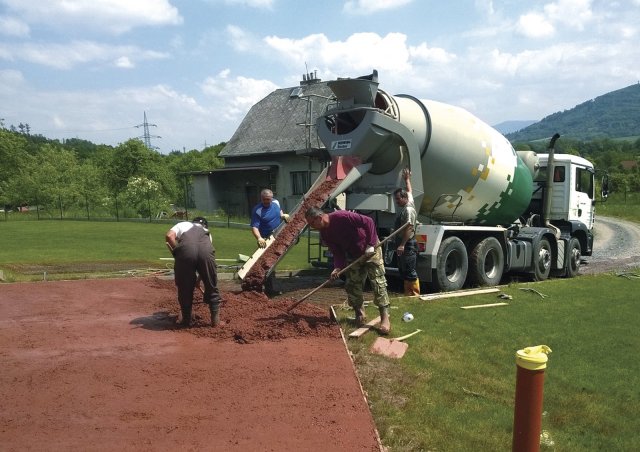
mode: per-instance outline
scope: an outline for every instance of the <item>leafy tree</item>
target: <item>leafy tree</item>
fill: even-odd
[[[126,189],[124,193],[124,199],[130,205],[135,207],[139,215],[143,217],[152,217],[155,213],[166,210],[169,203],[164,194],[160,183],[145,177],[137,177],[133,176],[129,181]]]

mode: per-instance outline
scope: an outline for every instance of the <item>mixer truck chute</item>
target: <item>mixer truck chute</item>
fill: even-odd
[[[538,155],[532,152],[516,152],[508,140],[497,131],[465,110],[435,101],[417,99],[408,95],[389,95],[378,87],[377,71],[369,76],[327,82],[337,99],[317,121],[317,131],[335,165],[347,162],[346,175],[338,191],[346,194],[345,208],[370,215],[376,221],[382,237],[391,232],[396,214],[392,192],[402,184],[401,173],[404,167],[411,168],[413,192],[420,223],[416,232],[419,249],[418,272],[421,280],[428,282],[437,290],[456,290],[465,285],[497,285],[505,273],[528,273],[536,280],[547,279],[551,273],[570,277],[577,274],[582,257],[591,254],[593,242],[594,194],[594,168],[590,162],[577,156],[555,155],[552,140],[548,154]],[[397,272],[394,247],[384,251],[388,274]]]

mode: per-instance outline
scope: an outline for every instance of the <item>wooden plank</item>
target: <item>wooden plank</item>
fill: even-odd
[[[367,332],[373,327],[380,323],[381,319],[379,316],[378,316],[363,326],[355,330],[348,335],[349,338],[358,338],[365,334]]]
[[[501,290],[497,288],[489,288],[487,289],[475,289],[471,290],[459,291],[448,292],[430,295],[424,295],[420,296],[420,299],[426,301],[448,298],[460,297],[474,295],[482,294],[499,292]]]
[[[477,305],[466,306],[462,306],[459,308],[463,309],[467,309],[484,308],[488,307],[507,306],[508,304],[509,303],[499,302],[501,303],[496,303]]]
[[[275,239],[272,234],[266,241],[266,245],[265,248],[258,248],[253,254],[243,265],[238,272],[238,277],[243,280],[244,278],[251,268],[266,250]]]

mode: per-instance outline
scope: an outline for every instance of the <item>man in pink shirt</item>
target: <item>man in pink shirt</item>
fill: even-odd
[[[389,300],[381,247],[374,248],[379,242],[374,221],[369,217],[351,211],[336,211],[328,214],[317,208],[310,208],[305,213],[306,220],[311,228],[319,230],[322,243],[326,245],[333,254],[334,268],[331,274],[331,279],[338,278],[340,271],[361,256],[366,255],[364,259],[354,265],[345,273],[346,277],[345,289],[347,293],[349,305],[354,309],[357,325],[363,325],[366,321],[365,311],[363,307],[363,285],[368,276],[374,295],[374,303],[379,309],[381,320],[379,331],[383,334],[388,334],[390,330],[389,305]]]

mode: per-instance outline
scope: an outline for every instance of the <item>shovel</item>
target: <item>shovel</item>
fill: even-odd
[[[423,330],[418,329],[414,332],[401,337],[390,339],[379,337],[374,341],[370,350],[372,353],[376,353],[385,356],[398,359],[403,357],[409,345],[401,341],[404,340],[422,331]]]
[[[293,304],[286,310],[289,313],[296,307],[301,303],[312,295],[317,291],[325,286],[333,280],[329,279],[298,300]],[[411,223],[407,222],[388,236],[383,240],[378,243],[374,248],[375,249],[381,246],[406,228],[410,224]],[[340,271],[337,276],[340,276],[357,264],[364,260],[369,258],[371,256],[362,255]]]

